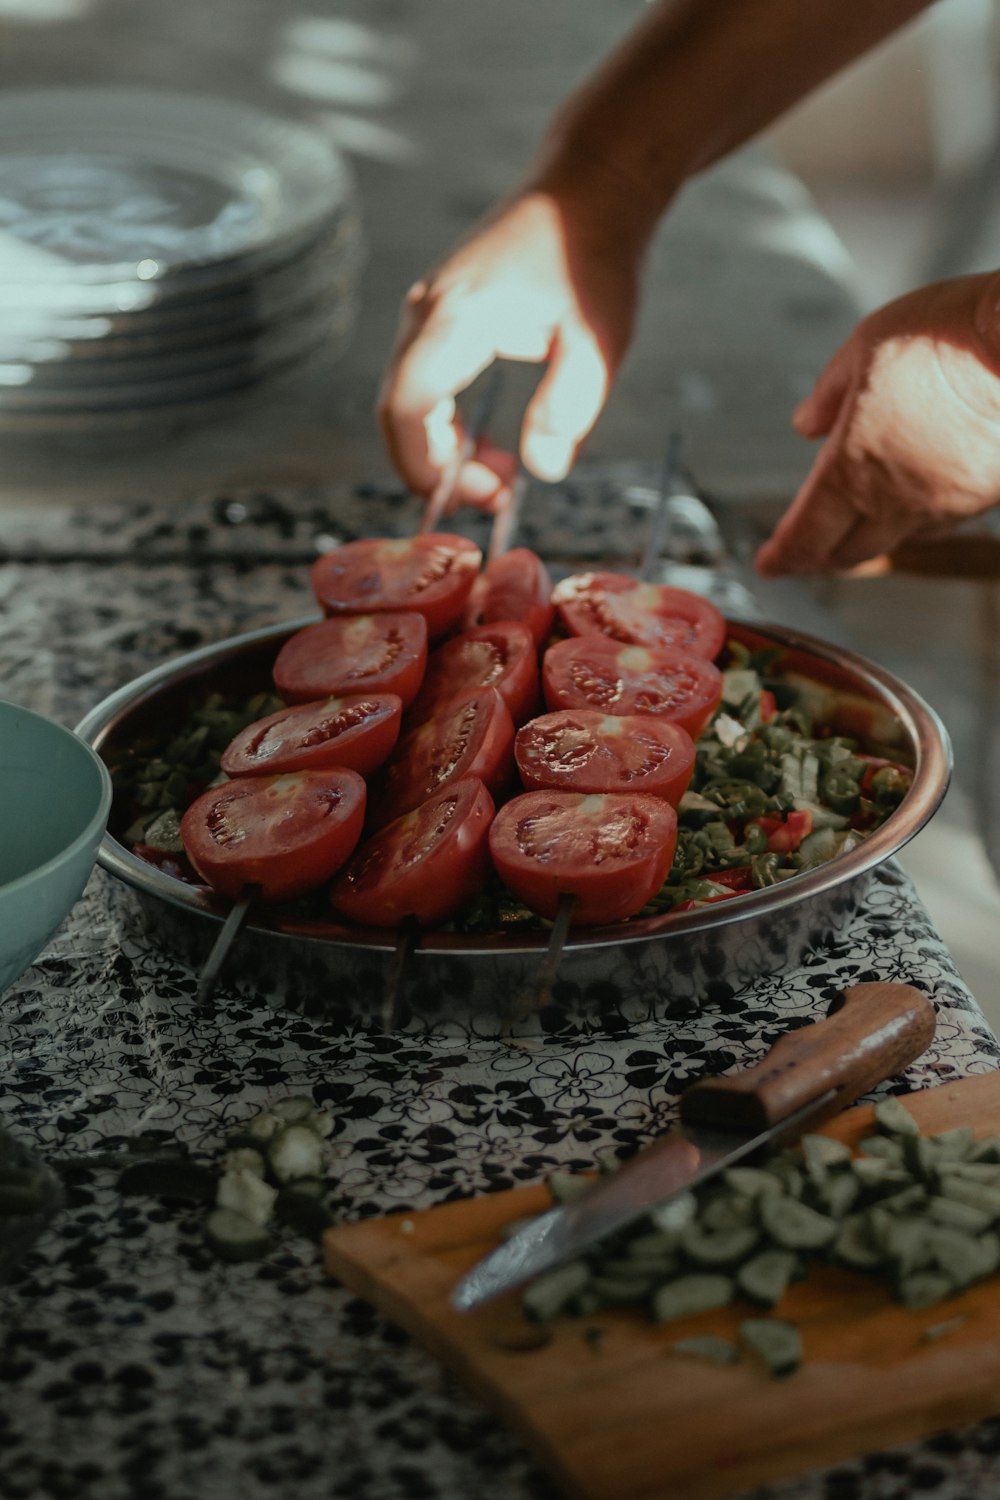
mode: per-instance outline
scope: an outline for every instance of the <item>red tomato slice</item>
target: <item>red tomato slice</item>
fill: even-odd
[[[589,709],[564,710],[540,716],[520,729],[515,739],[515,757],[523,784],[529,790],[545,788],[595,793],[632,791],[662,797],[675,807],[686,789],[695,765],[695,749],[690,735],[678,725],[651,715],[612,715]]]
[[[652,714],[678,724],[695,739],[721,701],[722,675],[714,664],[698,656],[671,650],[621,644],[604,636],[587,636],[561,641],[547,650],[543,663],[543,693],[549,709],[590,707],[612,715]]]
[[[598,795],[541,791],[515,797],[499,810],[490,832],[490,850],[498,875],[520,900],[544,917],[555,918],[561,895],[571,894],[577,899],[572,921],[583,926],[617,922],[635,914],[660,888],[672,864],[678,822],[673,808],[661,798],[629,794]]]
[[[764,816],[755,820],[768,837],[768,851],[780,853],[792,852],[798,849],[803,839],[812,831],[813,817],[811,810],[790,810],[784,817],[772,816]]]
[[[508,706],[515,724],[523,724],[539,708],[540,684],[536,646],[528,627],[520,622],[508,621],[478,627],[451,638],[436,648],[430,655],[423,685],[409,713],[410,722],[426,721],[450,699],[484,686],[495,687]]]
[[[528,548],[515,548],[491,561],[477,579],[470,595],[465,616],[466,628],[492,623],[515,620],[526,624],[539,648],[549,638],[555,613],[552,597],[552,580],[542,560]]]
[[[402,713],[402,699],[392,694],[333,697],[319,702],[285,708],[248,726],[235,737],[221,757],[221,768],[230,776],[272,774],[340,766],[368,775],[388,758],[398,738]]]
[[[576,575],[563,580],[556,587],[552,598],[562,623],[572,636],[604,634],[619,642],[682,650],[714,660],[726,640],[726,620],[719,610],[706,599],[688,591],[648,582],[639,582],[625,575],[605,572]]]
[[[490,870],[488,834],[495,807],[483,782],[470,778],[457,781],[440,793],[389,824],[358,848],[332,887],[331,904],[346,920],[365,925],[393,927],[409,915],[425,926],[441,922],[469,903],[485,886]]]
[[[430,637],[440,637],[460,621],[481,562],[481,550],[462,536],[433,532],[401,540],[369,538],[347,543],[320,557],[310,571],[313,590],[326,615],[336,615],[411,610],[424,615]]]
[[[403,734],[385,768],[380,792],[371,810],[371,824],[377,828],[417,806],[453,782],[466,777],[480,778],[494,797],[504,788],[512,777],[514,727],[509,710],[494,687],[484,687],[444,704],[435,718]]]
[[[351,854],[362,831],[367,793],[363,779],[352,770],[340,768],[284,775],[239,778],[204,792],[186,811],[181,822],[181,837],[189,859],[203,879],[222,895],[239,900],[248,885],[260,886],[258,899],[265,903],[281,902],[304,894],[327,881]]]
[[[421,614],[387,612],[379,615],[359,615],[348,618],[324,620],[301,629],[284,644],[275,661],[273,676],[277,690],[289,703],[312,703],[327,697],[361,693],[391,693],[397,695],[407,707],[421,686],[427,659],[427,627]]]

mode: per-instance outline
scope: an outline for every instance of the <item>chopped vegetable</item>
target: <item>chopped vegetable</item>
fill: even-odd
[[[880,1277],[903,1306],[920,1309],[942,1302],[1000,1270],[1000,1147],[995,1139],[975,1140],[968,1129],[924,1137],[904,1103],[894,1096],[875,1106],[876,1133],[861,1140],[858,1154],[829,1137],[812,1133],[759,1165],[733,1167],[650,1209],[644,1216],[570,1264],[552,1269],[523,1293],[524,1311],[536,1319],[591,1314],[606,1305],[635,1305],[657,1323],[686,1318],[734,1303],[778,1309],[790,1284],[807,1274],[810,1260],[824,1260],[856,1272]],[[740,1325],[740,1337],[779,1379],[792,1373],[802,1361],[801,1339],[795,1325],[779,1317],[747,1318]],[[550,1180],[556,1202],[570,1202],[591,1185],[588,1176],[557,1172]],[[673,1350],[711,1358],[715,1334],[676,1341]]]

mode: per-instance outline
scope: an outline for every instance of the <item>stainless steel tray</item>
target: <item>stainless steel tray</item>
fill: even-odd
[[[483,937],[428,931],[409,958],[397,998],[402,1001],[399,1026],[436,1030],[460,1007],[464,1024],[488,1036],[556,1028],[571,1011],[575,1026],[587,1015],[604,1026],[611,1011],[633,1020],[692,1010],[705,1002],[728,1003],[750,980],[799,962],[808,947],[830,942],[859,908],[874,869],[892,857],[931,819],[947,789],[952,764],[948,736],[938,716],[915,692],[885,670],[859,655],[784,627],[730,620],[730,636],[753,646],[779,649],[781,670],[812,694],[825,724],[867,737],[915,767],[913,785],[899,808],[859,846],[824,865],[770,888],[689,913],[643,918],[570,935],[544,1009],[536,1010],[534,992],[548,942],[545,933],[513,931]],[[222,976],[222,988],[263,994],[322,1017],[334,1030],[384,1023],[384,996],[397,960],[397,934],[261,910],[242,930]],[[272,662],[284,640],[310,620],[298,619],[204,647],[145,674],[100,702],[76,728],[112,768],[122,753],[214,691],[248,694],[269,684]],[[135,856],[119,841],[128,813],[115,803],[98,863],[121,884],[124,911],[135,932],[201,968],[229,908],[205,890],[184,884]]]

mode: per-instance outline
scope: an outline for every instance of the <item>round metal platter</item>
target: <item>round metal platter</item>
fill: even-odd
[[[319,132],[234,102],[174,93],[125,88],[9,90],[0,101],[0,138],[5,143],[0,168],[0,223],[6,242],[4,281],[30,302],[33,288],[40,293],[91,286],[96,290],[124,281],[200,286],[244,276],[253,265],[275,259],[318,228],[350,192],[350,173],[332,144]]]
[[[540,1010],[567,1007],[606,1017],[609,1009],[635,1019],[730,996],[755,977],[798,962],[806,948],[836,934],[858,909],[874,869],[897,853],[931,818],[946,792],[951,770],[950,742],[938,716],[914,691],[868,659],[787,628],[730,620],[730,636],[754,648],[778,648],[777,670],[808,697],[817,722],[858,737],[914,767],[914,782],[899,808],[860,845],[825,864],[779,884],[696,910],[571,931],[553,983],[536,993],[548,943],[547,932],[516,929],[483,936],[428,930],[407,958],[397,932],[347,927],[333,918],[262,909],[246,923],[226,964],[225,981],[323,1015],[335,1027],[384,1022],[387,1001],[395,1025],[439,1027],[458,1006],[468,1024],[490,1036],[537,1028]],[[76,728],[111,767],[216,690],[237,697],[269,686],[272,662],[285,639],[311,621],[300,618],[202,648],[138,678],[97,705]],[[121,884],[126,909],[144,938],[167,947],[198,966],[205,961],[229,908],[204,888],[187,885],[132,854],[120,839],[130,811],[115,803],[98,863]]]

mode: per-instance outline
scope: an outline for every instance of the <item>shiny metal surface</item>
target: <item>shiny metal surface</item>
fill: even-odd
[[[907,686],[865,658],[786,628],[731,620],[733,637],[782,649],[797,669],[797,681],[828,702],[828,713],[868,714],[880,743],[914,764],[913,786],[901,806],[863,844],[814,871],[728,902],[685,913],[642,918],[569,935],[553,994],[600,1009],[610,1004],[634,1014],[656,1014],[664,1006],[695,1002],[720,986],[733,990],[761,973],[795,961],[817,934],[839,931],[862,900],[872,871],[899,851],[932,817],[947,790],[952,761],[947,734],[936,713]],[[347,927],[333,920],[291,920],[264,911],[249,921],[233,956],[232,979],[306,1007],[318,1007],[348,1023],[360,1016],[377,1016],[379,997],[398,941],[395,932]],[[468,935],[439,931],[425,933],[412,958],[407,1010],[417,1024],[434,1025],[458,995],[467,1010],[482,1014],[484,1035],[533,1025],[523,1001],[548,944],[545,931]],[[300,619],[208,646],[146,674],[105,699],[84,717],[77,730],[109,763],[147,727],[216,687],[267,682],[270,664],[284,640],[309,620]],[[187,886],[134,856],[119,840],[124,810],[112,817],[98,863],[124,887],[143,938],[167,945],[201,965],[229,908],[203,889]]]

